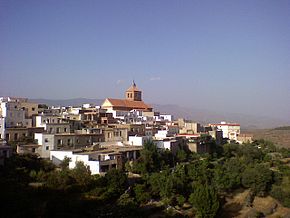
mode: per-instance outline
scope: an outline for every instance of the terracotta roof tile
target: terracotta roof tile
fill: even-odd
[[[107,99],[113,106],[118,107],[132,108],[139,109],[143,109],[147,110],[148,109],[152,109],[152,107],[150,105],[146,104],[142,101],[132,101],[124,99],[115,99],[109,98]]]

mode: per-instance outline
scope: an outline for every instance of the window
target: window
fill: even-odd
[[[35,153],[35,148],[32,148],[32,153]]]
[[[71,144],[71,140],[69,138],[67,142],[68,144],[69,146]]]
[[[64,128],[64,132],[67,132],[67,128]]]
[[[45,138],[44,142],[45,140],[46,144],[48,142],[48,138]]]
[[[32,108],[32,111],[35,111],[35,108]]]
[[[58,145],[62,144],[61,143],[61,139],[58,139],[57,142]]]
[[[46,150],[49,150],[49,146],[46,146]]]
[[[59,127],[56,129],[56,133],[59,133],[60,132],[60,128]]]

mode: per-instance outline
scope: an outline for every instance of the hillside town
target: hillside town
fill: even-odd
[[[290,0],[272,1],[250,0],[190,1],[162,0],[134,1],[130,0],[114,1],[79,1],[0,0],[0,218],[190,218],[290,218],[290,63]]]
[[[124,99],[106,98],[101,105],[84,104],[80,106],[64,106],[39,104],[26,98],[0,97],[0,169],[1,205],[4,217],[168,217],[269,217],[266,215],[277,215],[277,217],[287,217],[290,213],[289,205],[290,150],[263,139],[253,139],[252,135],[243,133],[239,123],[229,122],[211,123],[205,124],[182,118],[175,118],[171,114],[159,112],[142,100],[142,92],[133,81],[131,86],[125,91]],[[59,201],[63,203],[54,204]]]
[[[89,168],[93,174],[102,174],[113,168],[122,169],[127,161],[136,160],[145,142],[150,141],[154,142],[158,149],[168,150],[175,154],[181,149],[196,153],[210,153],[213,143],[219,145],[226,141],[239,143],[252,142],[251,135],[242,134],[240,124],[222,122],[205,125],[181,118],[176,119],[170,114],[160,113],[142,100],[142,92],[133,81],[132,85],[125,91],[124,99],[106,98],[101,106],[89,104],[68,107],[56,106],[49,106],[32,102],[28,98],[0,97],[1,106],[0,112],[1,164],[4,164],[4,158],[11,157],[13,148],[19,154],[34,154],[41,158],[50,159],[54,164],[58,165],[67,157],[71,159],[69,167],[73,169],[77,161],[83,161]]]

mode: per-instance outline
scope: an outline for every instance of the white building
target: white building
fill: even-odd
[[[35,126],[38,127],[43,127],[46,132],[49,133],[70,133],[70,124],[62,121],[60,117],[55,115],[37,115],[39,116],[35,116]]]
[[[88,134],[66,133],[52,134],[46,133],[35,133],[35,140],[37,140],[37,144],[41,146],[35,151],[43,158],[49,158],[50,154],[50,151],[55,150],[59,148],[79,148],[93,145],[94,142],[99,142],[103,141],[103,137],[102,134]]]
[[[0,139],[5,139],[5,130],[6,128],[17,127],[32,127],[32,119],[28,117],[28,114],[32,114],[33,112],[29,110],[28,112],[27,108],[26,108],[30,103],[26,101],[28,100],[26,99],[16,99],[8,97],[7,98],[1,97],[0,100]],[[36,104],[32,103],[30,104],[35,105]],[[27,106],[25,108],[24,104]]]
[[[58,165],[63,161],[65,157],[70,158],[71,160],[69,163],[69,168],[71,169],[75,168],[76,164],[76,162],[81,161],[85,164],[84,165],[88,166],[90,170],[92,175],[101,173],[100,172],[100,162],[96,160],[90,160],[90,155],[88,154],[79,154],[75,153],[71,150],[69,151],[51,151],[50,154],[50,159],[54,164]]]
[[[179,132],[179,127],[174,125],[168,125],[163,128],[166,128],[162,130],[158,130],[158,132],[154,135],[155,139],[163,139],[169,137],[176,136]]]
[[[158,121],[161,122],[161,121],[172,122],[173,120],[173,115],[167,114],[162,114],[156,113],[154,117],[154,120],[158,122]]]
[[[0,166],[3,166],[6,158],[10,158],[11,157],[13,153],[12,151],[12,147],[7,145],[5,141],[1,140],[0,141]]]
[[[0,112],[1,110],[1,115],[4,119],[5,124],[5,128],[13,127],[18,126],[26,126],[25,117],[25,111],[22,109],[20,107],[18,102],[1,102],[1,107]],[[29,124],[28,122],[27,124]]]
[[[5,137],[5,118],[1,117],[0,118],[0,139],[4,139]]]
[[[129,140],[128,143],[133,146],[143,146],[146,141],[148,141],[152,140],[152,137],[148,136],[129,136]]]
[[[138,146],[115,146],[111,145],[107,147],[102,147],[102,149],[97,148],[92,150],[83,151],[79,150],[55,150],[50,152],[50,159],[53,163],[57,165],[61,163],[64,159],[66,157],[70,158],[71,160],[69,164],[69,169],[73,169],[78,161],[83,161],[84,165],[88,166],[92,174],[97,174],[104,173],[113,168],[122,168],[124,164],[127,160],[134,160],[137,158],[137,154],[142,148]]]
[[[230,123],[222,122],[218,124],[209,124],[209,126],[214,127],[223,132],[223,138],[227,138],[231,140],[237,140],[237,138],[240,133],[240,124],[236,123]]]
[[[158,130],[158,132],[154,135],[155,139],[160,140],[164,139],[168,137],[169,137],[168,130]]]
[[[173,137],[170,137],[170,138],[155,140],[154,141],[154,142],[156,145],[158,149],[170,150],[173,154],[176,154],[177,152],[180,148],[180,141]]]
[[[60,117],[56,115],[42,115],[44,114],[36,116],[35,116],[34,120],[35,119],[34,123],[35,121],[35,126],[38,127],[44,127],[46,131],[46,124],[53,123],[60,123]]]

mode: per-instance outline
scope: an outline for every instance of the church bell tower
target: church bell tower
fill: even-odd
[[[126,100],[135,101],[142,101],[142,91],[139,90],[136,85],[134,81],[134,79],[132,84],[131,87],[128,88],[125,95],[126,95],[125,98],[126,96]]]

